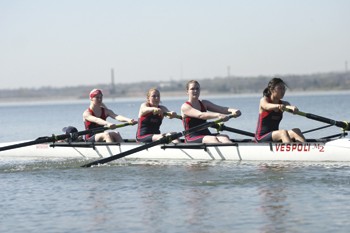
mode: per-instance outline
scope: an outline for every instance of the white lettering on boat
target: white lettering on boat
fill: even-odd
[[[310,144],[312,143],[298,144],[290,144],[278,143],[276,144],[275,145],[275,151],[278,152],[308,152],[311,150],[317,150],[320,152],[325,152],[324,149],[324,144],[320,143],[316,143]]]

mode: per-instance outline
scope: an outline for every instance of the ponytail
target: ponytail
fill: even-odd
[[[277,77],[273,78],[269,81],[269,82],[267,86],[264,90],[263,92],[263,96],[270,97],[272,93],[272,91],[277,85],[282,84],[287,87],[288,87],[286,83],[280,78],[275,78]]]

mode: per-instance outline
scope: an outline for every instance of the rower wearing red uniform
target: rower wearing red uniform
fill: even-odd
[[[177,116],[176,112],[170,111],[164,105],[160,105],[160,93],[156,88],[151,88],[147,93],[147,98],[146,102],[142,103],[140,107],[139,114],[138,127],[136,135],[136,140],[139,142],[145,142],[147,143],[158,140],[165,136],[167,134],[162,134],[160,130],[160,126],[161,126],[165,113],[170,119]],[[177,143],[180,141],[176,139],[172,143]]]
[[[135,125],[136,121],[135,120],[119,115],[115,114],[112,110],[107,108],[102,102],[103,96],[102,91],[98,89],[93,89],[90,93],[89,98],[90,96],[90,104],[89,108],[84,111],[83,115],[83,119],[86,130],[87,130],[103,126],[109,127],[111,129],[116,129],[116,124],[111,123],[106,120],[109,117],[122,122],[128,122]],[[107,132],[98,133],[93,135],[86,135],[85,139],[88,141],[94,141],[117,142],[121,142],[122,138],[119,132],[111,131]]]
[[[198,82],[194,80],[192,80],[187,83],[186,87],[188,96],[188,100],[183,104],[181,108],[183,123],[185,130],[188,130],[196,126],[200,125],[204,123],[209,119],[219,118],[226,122],[229,118],[229,113],[237,117],[241,115],[241,111],[236,109],[220,106],[215,104],[207,100],[199,100],[200,90],[200,86]],[[194,132],[185,136],[186,142],[214,143],[232,143],[230,139],[227,135],[221,134],[213,134],[207,129],[196,132]]]
[[[208,135],[212,135],[212,133],[208,130],[210,129],[202,129],[204,130],[197,131],[192,133],[185,136],[187,142],[202,142],[204,136]],[[204,124],[206,121],[207,120],[197,118],[193,118],[185,116],[183,122],[185,130],[191,129],[192,128],[196,126]],[[200,111],[203,112],[207,112],[206,108],[205,107],[201,101],[199,100],[200,107]],[[193,107],[191,103],[187,101],[184,103],[187,104]]]
[[[289,102],[282,100],[285,94],[286,89],[286,85],[282,79],[278,78],[273,78],[268,84],[268,85],[263,92],[263,96],[260,100],[259,111],[259,115],[255,137],[256,142],[262,142],[281,141],[284,143],[288,143],[294,141],[304,142],[305,139],[299,128],[295,128],[290,130],[279,129],[279,125],[283,117],[283,109],[286,108],[290,109],[294,112],[298,112],[298,108],[296,106],[292,106]]]

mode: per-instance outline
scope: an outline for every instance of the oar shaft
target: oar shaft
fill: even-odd
[[[76,132],[76,134],[80,136],[81,135],[91,134],[94,133],[94,134],[104,132],[104,131],[109,129],[109,127],[97,127],[99,128],[95,128],[87,130]]]
[[[285,108],[284,110],[290,113],[296,114],[311,119],[325,123],[337,126],[338,127],[342,128],[345,130],[349,130],[349,127],[350,123],[345,121],[344,122],[340,121],[338,121],[324,117],[309,113],[301,112],[303,111],[298,111],[294,113],[291,109]]]
[[[75,134],[77,136],[89,134],[95,133],[94,134],[103,132],[104,131],[110,129],[109,127],[97,127],[99,128],[88,129],[90,130],[79,131],[74,133],[66,134],[56,135],[41,137],[37,138],[36,140],[19,143],[2,147],[0,147],[0,151],[2,151],[14,149],[38,144],[45,143],[53,142],[66,139],[69,138],[73,138]],[[129,125],[134,125],[131,123],[125,123],[117,125],[116,126],[115,128],[120,128]]]
[[[117,159],[119,159],[131,154],[136,153],[140,151],[145,150],[157,145],[162,144],[166,142],[166,138],[165,137],[161,139],[148,144],[143,145],[121,153],[108,157],[95,161],[89,163],[82,166],[80,167],[90,167],[95,165],[107,163]]]
[[[250,132],[245,131],[233,128],[226,126],[223,124],[221,125],[214,125],[213,128],[215,128],[219,130],[220,131],[227,131],[243,135],[253,137],[255,137],[255,134]]]
[[[316,120],[321,122],[326,123],[333,125],[335,125],[342,128],[346,128],[346,124],[343,122],[334,120],[320,116],[309,113],[305,113],[305,116],[310,119]]]
[[[91,134],[91,133],[95,134],[103,132],[109,129],[111,129],[110,127],[105,126],[101,127],[93,128],[91,129],[77,132],[76,134],[80,136],[81,135]],[[135,125],[132,123],[126,122],[128,123],[124,123],[120,124],[114,126],[114,128],[119,128],[124,127],[130,125]],[[137,124],[136,122],[135,124]]]
[[[62,134],[60,135],[52,135],[51,137],[45,136],[47,137],[41,137],[35,140],[31,141],[24,142],[6,146],[2,147],[0,147],[0,151],[2,151],[14,149],[18,148],[23,147],[44,143],[54,142],[59,140],[63,140],[68,138],[72,136],[69,134]],[[103,132],[103,131],[108,129],[108,127],[100,127],[98,128],[87,130],[76,132],[77,135],[85,135],[90,133],[94,133]]]
[[[69,136],[65,135],[53,135],[50,137],[45,137],[39,138],[35,140],[26,142],[20,143],[15,144],[2,147],[0,147],[0,151],[2,151],[14,149],[22,147],[24,147],[39,144],[43,143],[54,142],[54,141],[66,139]]]

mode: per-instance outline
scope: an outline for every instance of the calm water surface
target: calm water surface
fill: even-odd
[[[85,169],[78,167],[84,161],[2,161],[0,165],[0,232],[248,232],[349,232],[350,198],[350,163],[250,162],[223,162],[201,161],[190,162],[176,161],[143,161],[131,163],[122,159],[116,163],[103,166]],[[0,104],[0,117],[2,124],[1,142],[17,140],[32,140],[39,136],[47,136],[53,134],[61,134],[62,126],[73,125],[82,130],[82,113],[89,103],[75,102],[76,103],[25,104]],[[348,102],[350,93],[338,95],[299,95],[291,96],[287,99],[302,110],[337,120],[350,120],[350,110]],[[226,125],[254,133],[257,118],[258,96],[224,97],[211,98],[218,104],[236,107],[242,110],[243,116],[232,120]],[[136,118],[139,106],[142,100],[106,100],[107,104],[119,114]],[[304,131],[324,124],[286,113],[281,127],[299,127]],[[165,120],[162,131],[182,131],[181,122],[176,120]],[[178,112],[181,104],[185,99],[163,99],[163,104]],[[325,136],[341,132],[337,127],[305,135],[309,137]],[[125,138],[134,138],[135,126],[119,129]],[[241,138],[246,137],[227,133],[232,137]]]

